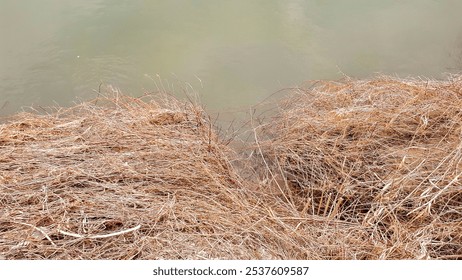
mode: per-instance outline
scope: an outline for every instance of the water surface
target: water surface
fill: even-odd
[[[205,0],[184,1],[140,0],[92,0],[85,1],[63,0],[0,0],[0,114],[6,114],[21,110],[21,106],[57,104],[67,106],[79,98],[93,98],[101,82],[111,84],[134,96],[155,90],[160,86],[174,88],[177,93],[190,89],[188,84],[198,92],[208,109],[214,112],[248,108],[281,88],[291,87],[311,79],[339,79],[343,74],[363,78],[378,73],[406,76],[410,75],[442,78],[442,73],[460,71],[462,67],[462,0],[359,0],[345,1],[323,0],[241,0],[227,1]]]

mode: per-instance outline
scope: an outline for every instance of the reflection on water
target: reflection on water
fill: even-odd
[[[203,0],[188,1],[174,0],[167,1],[119,0],[82,1],[62,0],[0,0],[0,112],[4,114],[18,110],[20,106],[60,104],[69,105],[76,97],[91,98],[101,82],[112,84],[126,92],[138,95],[156,88],[157,74],[169,85],[182,81],[188,82],[197,91],[208,108],[217,111],[229,108],[246,108],[279,89],[296,85],[308,79],[336,79],[345,74],[357,77],[366,77],[377,72],[404,76],[417,75],[439,78],[443,72],[462,70],[462,18],[458,15],[462,8],[462,0],[361,0],[345,1],[323,0],[263,0],[249,1],[245,0],[225,1]]]

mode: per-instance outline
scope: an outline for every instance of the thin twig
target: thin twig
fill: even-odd
[[[58,232],[64,235],[70,236],[78,238],[96,239],[99,238],[106,238],[124,234],[140,229],[141,225],[137,225],[137,226],[132,228],[108,234],[94,235],[82,235],[74,233],[61,230],[58,230]]]

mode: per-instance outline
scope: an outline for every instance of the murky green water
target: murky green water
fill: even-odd
[[[231,1],[205,0],[98,0],[79,1],[69,0],[0,0],[0,115],[19,110],[21,106],[58,104],[69,105],[78,97],[86,99],[95,96],[93,89],[97,89],[101,81],[118,87],[123,91],[135,95],[154,90],[161,84],[157,75],[161,77],[164,87],[174,87],[178,93],[186,81],[197,91],[208,108],[213,111],[225,111],[231,108],[245,109],[279,89],[296,85],[310,79],[338,79],[343,73],[356,77],[367,77],[377,72],[402,76],[415,75],[440,78],[442,73],[462,71],[462,0],[353,0],[349,1],[327,0],[235,0]]]

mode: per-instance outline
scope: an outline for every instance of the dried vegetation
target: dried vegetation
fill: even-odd
[[[306,89],[291,90],[273,117],[263,124],[252,128],[256,141],[245,144],[251,156],[244,158],[223,141],[200,106],[163,95],[134,98],[115,93],[68,108],[58,108],[46,114],[22,113],[11,117],[0,126],[0,258],[9,259],[388,259],[462,259],[462,79],[456,75],[447,81],[404,80],[381,77],[366,81],[319,82]]]
[[[446,81],[406,80],[382,77],[367,81],[317,82],[309,88],[292,91],[286,101],[281,103],[280,110],[271,122],[261,127],[261,134],[267,137],[259,143],[262,158],[271,165],[268,177],[288,191],[298,210],[308,214],[351,223],[369,233],[369,241],[383,249],[373,252],[372,258],[400,259],[443,258],[462,258],[462,79],[457,75]]]

